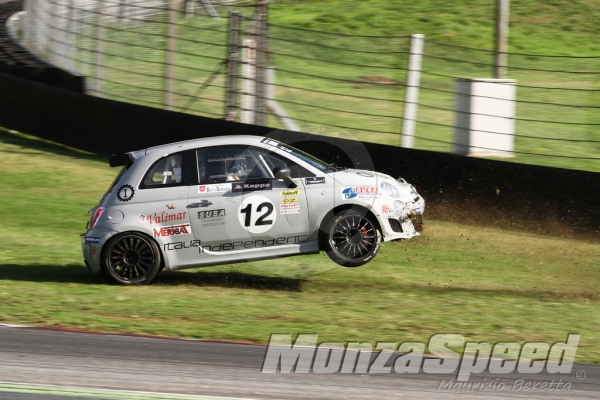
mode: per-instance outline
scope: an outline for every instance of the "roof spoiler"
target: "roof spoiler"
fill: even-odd
[[[109,158],[109,163],[110,167],[115,167],[124,166],[128,164],[131,160],[130,154],[126,152],[126,154],[115,155],[111,155]]]

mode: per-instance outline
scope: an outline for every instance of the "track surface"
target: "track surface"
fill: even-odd
[[[0,381],[25,384],[54,385],[70,387],[154,392],[235,398],[276,399],[381,399],[393,398],[434,399],[518,398],[600,399],[600,365],[574,365],[571,374],[504,375],[500,377],[506,386],[502,391],[472,392],[455,392],[445,389],[437,391],[441,379],[452,379],[447,375],[430,375],[422,373],[410,375],[384,374],[264,374],[260,372],[266,350],[265,346],[178,340],[129,336],[96,334],[1,326],[0,332]],[[510,391],[515,379],[547,381],[560,379],[571,384],[570,391]],[[0,392],[0,399],[59,399],[55,396]],[[471,381],[495,381],[496,376],[480,374],[471,376]],[[574,376],[579,371],[585,371],[585,378],[581,381]]]

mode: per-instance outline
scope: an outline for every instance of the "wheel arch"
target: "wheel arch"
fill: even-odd
[[[324,250],[324,239],[323,230],[329,223],[333,218],[341,212],[347,210],[355,210],[365,214],[371,217],[376,224],[381,233],[381,225],[379,220],[371,210],[364,206],[360,204],[353,203],[349,203],[336,206],[324,215],[319,224],[318,235],[319,250]]]

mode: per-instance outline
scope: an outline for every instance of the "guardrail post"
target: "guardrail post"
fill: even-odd
[[[168,5],[167,43],[166,50],[165,76],[164,97],[164,109],[168,110],[172,110],[174,105],[174,61],[176,46],[177,11],[177,0],[169,0]]]
[[[256,114],[255,119],[255,124],[261,126],[266,126],[266,121],[267,117],[266,110],[266,79],[267,57],[267,29],[266,25],[267,19],[267,1],[261,1],[258,8],[257,23],[257,34],[256,38],[257,42],[256,61],[256,95],[255,110]]]
[[[415,130],[418,105],[418,100],[420,80],[420,75],[422,59],[424,36],[423,34],[413,34],[411,37],[411,42],[407,80],[406,88],[405,101],[401,146],[407,148],[412,148],[414,143],[414,134]]]
[[[230,14],[229,39],[228,48],[228,54],[227,58],[228,62],[227,85],[226,90],[226,97],[225,116],[227,120],[234,120],[237,112],[237,81],[239,50],[240,26],[240,22],[241,20],[239,11],[232,11]]]
[[[105,18],[104,19],[105,1],[98,1],[97,12],[98,14],[96,32],[96,46],[95,59],[94,78],[92,94],[101,98],[103,77],[102,79],[103,68],[105,39],[105,28],[104,24]]]

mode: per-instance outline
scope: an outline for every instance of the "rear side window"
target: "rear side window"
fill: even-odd
[[[108,192],[112,192],[112,191],[115,186],[120,180],[123,175],[132,164],[131,162],[130,162],[120,170],[120,171],[111,184],[108,190]]]
[[[178,186],[186,184],[187,180],[187,176],[186,159],[183,153],[179,153],[166,156],[154,163],[146,173],[142,182],[140,188],[144,189],[151,188]]]

